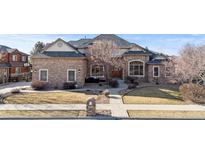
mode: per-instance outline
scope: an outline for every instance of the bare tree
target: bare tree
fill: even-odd
[[[92,46],[89,47],[87,55],[90,61],[97,64],[103,64],[105,71],[106,79],[110,79],[110,69],[114,68],[112,67],[123,68],[124,64],[124,60],[122,56],[119,51],[120,50],[118,46],[114,43],[111,41],[104,40],[102,41],[97,41],[93,42]]]
[[[186,82],[200,81],[200,78],[202,81],[201,75],[199,75],[205,71],[205,46],[195,46],[190,44],[186,44],[182,50],[181,49],[180,55],[177,59],[177,66],[176,73],[179,80],[183,82],[185,81]]]

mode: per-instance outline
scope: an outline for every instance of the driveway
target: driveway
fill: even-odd
[[[15,83],[10,83],[7,85],[5,85],[1,86],[0,84],[0,94],[4,94],[9,92],[13,89],[17,89],[29,87],[31,86],[31,82],[13,82]]]

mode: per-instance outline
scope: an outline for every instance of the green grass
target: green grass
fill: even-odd
[[[179,111],[163,110],[128,110],[129,117],[132,118],[161,118],[178,119],[205,119],[205,111]]]
[[[176,87],[168,86],[154,86],[152,87],[145,87],[134,90],[126,94],[123,98],[124,103],[129,104],[190,104],[187,102],[183,101],[177,88]]]

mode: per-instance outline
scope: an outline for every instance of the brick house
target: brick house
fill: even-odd
[[[30,75],[30,66],[28,63],[28,54],[26,54],[16,49],[12,49],[12,48],[6,46],[0,45],[0,83],[3,83],[11,81],[18,81],[22,79],[26,78]]]
[[[87,47],[92,47],[93,43],[96,41],[106,40],[111,41],[119,47],[118,53],[116,54],[120,55],[125,62],[125,66],[122,68],[110,68],[110,73],[111,77],[116,78],[126,79],[129,77],[134,78],[140,81],[147,82],[153,82],[164,83],[169,82],[171,77],[170,72],[174,71],[173,68],[168,67],[167,63],[168,59],[168,56],[151,51],[138,45],[134,43],[131,43],[121,38],[116,35],[110,34],[102,34],[92,39],[79,39],[81,40],[67,42],[61,39],[57,39],[57,40],[51,43],[46,45],[46,46],[41,53],[32,57],[33,67],[33,72],[32,81],[36,81],[40,80],[48,82],[50,86],[55,87],[62,87],[64,82],[77,82],[78,86],[83,86],[85,82],[85,78],[92,77],[103,79],[105,79],[105,69],[103,64],[96,64],[92,61],[89,61],[86,56],[89,51]]]

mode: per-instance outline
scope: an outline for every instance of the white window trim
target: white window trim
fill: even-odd
[[[160,66],[153,66],[153,77],[160,77]],[[154,69],[157,68],[158,68],[158,76],[155,76],[154,73]]]
[[[26,56],[22,56],[22,61],[25,62],[26,60]]]
[[[76,82],[76,69],[67,69],[67,82]],[[74,75],[74,81],[69,81],[69,77],[68,72],[70,71],[74,71],[75,72]]]
[[[100,78],[104,78],[105,76],[104,77],[104,72],[105,70],[104,65],[99,64],[101,65],[98,66],[103,66],[103,76],[94,76],[92,73],[92,69],[93,65],[97,65],[98,64],[93,64],[92,66],[91,64],[90,71],[90,75],[91,77]]]
[[[136,60],[132,60],[128,61],[128,76],[133,77],[145,77],[145,62],[144,61],[139,59],[134,59]],[[138,61],[143,63],[143,75],[131,75],[130,72],[130,63],[135,61]]]
[[[17,61],[17,55],[13,55],[12,56],[12,61]],[[13,57],[15,56],[15,58]]]
[[[48,82],[48,69],[39,69],[39,81],[43,81],[41,79],[41,71],[47,71],[47,80],[43,82]]]

